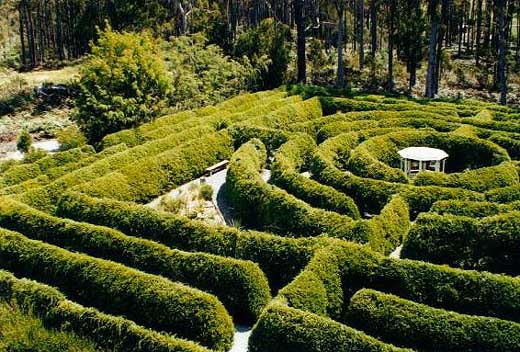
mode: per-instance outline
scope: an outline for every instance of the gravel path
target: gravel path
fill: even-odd
[[[236,327],[235,325],[235,332],[233,346],[231,350],[228,352],[247,352],[248,348],[248,341],[251,334],[251,327],[249,327],[237,325]]]

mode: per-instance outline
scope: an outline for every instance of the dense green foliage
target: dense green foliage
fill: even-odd
[[[101,140],[105,135],[123,129],[135,127],[156,117],[165,106],[167,95],[171,87],[171,81],[167,74],[165,66],[158,51],[157,45],[149,34],[123,33],[114,32],[108,25],[104,32],[100,32],[96,44],[91,47],[92,52],[82,69],[79,83],[80,94],[76,102],[77,110],[76,120],[90,142],[95,143]]]
[[[31,150],[32,146],[32,138],[27,129],[23,128],[19,134],[16,146],[19,151],[23,153],[27,153]]]

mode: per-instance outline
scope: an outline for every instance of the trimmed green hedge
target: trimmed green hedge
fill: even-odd
[[[353,351],[368,352],[411,352],[412,350],[398,348],[384,343],[359,331],[324,317],[285,306],[275,301],[266,309],[253,329],[249,342],[249,352],[349,352]]]
[[[477,352],[492,351],[512,352],[520,350],[520,324],[500,319],[459,314],[440,309],[436,309],[391,295],[368,289],[359,290],[351,299],[348,314],[348,321],[364,331],[385,341],[401,346],[411,347],[421,351],[444,351],[448,352],[471,351]]]
[[[126,319],[105,314],[91,308],[87,308],[68,300],[57,290],[46,285],[25,279],[18,279],[8,272],[0,270],[0,300],[8,302],[15,301],[19,307],[25,311],[37,315],[47,326],[72,332],[95,343],[100,348],[116,352],[208,352],[209,350],[193,342],[176,338],[144,328]]]
[[[485,201],[481,202],[477,202],[456,200],[449,200],[447,201],[438,201],[432,206],[431,211],[442,215],[447,214],[479,218],[491,216],[509,212],[517,210],[520,211],[520,202],[515,202],[507,204],[503,204]]]
[[[370,288],[398,295],[398,296],[435,307],[455,311],[459,313],[495,317],[520,323],[520,278],[482,272],[470,271],[405,259],[399,260],[388,258],[368,250],[356,244],[344,244],[336,251],[339,251],[342,278],[346,300],[361,288]]]
[[[332,236],[366,243],[367,239],[358,236],[359,232],[356,228],[357,224],[349,217],[332,212],[314,208],[284,191],[274,186],[268,184],[261,178],[260,171],[264,167],[267,156],[265,147],[260,140],[255,139],[241,146],[231,158],[227,175],[227,186],[230,201],[246,224],[254,228],[265,229],[278,233],[301,237],[315,236],[325,233]]]
[[[307,134],[300,134],[294,136],[277,151],[271,164],[271,177],[270,181],[274,184],[284,189],[298,198],[308,203],[312,206],[346,215],[354,219],[360,219],[359,211],[355,203],[351,198],[329,186],[323,185],[300,174],[302,170],[307,164],[307,160],[316,147],[315,143]]]
[[[502,203],[510,203],[520,201],[520,184],[512,186],[496,189],[486,192],[486,198],[488,201]]]
[[[402,257],[421,260],[468,269],[482,270],[513,275],[520,275],[520,254],[517,249],[520,245],[520,212],[509,212],[509,213],[478,219],[453,215],[421,214],[412,228],[404,244],[402,251]]]
[[[172,282],[159,276],[151,275],[108,261],[70,252],[60,248],[29,239],[19,234],[0,230],[0,267],[19,275],[54,285],[77,302],[101,309],[109,314],[120,314],[154,330],[163,331],[196,341],[212,349],[224,351],[231,347],[234,332],[232,321],[222,304],[213,296],[177,283]]]
[[[260,267],[268,277],[271,288],[276,290],[284,286],[303,269],[312,255],[314,246],[319,242],[314,239],[301,239],[287,238],[256,232],[247,232],[228,227],[210,226],[202,222],[171,214],[158,212],[145,206],[105,199],[97,199],[77,193],[68,193],[63,196],[58,205],[57,213],[61,216],[117,229],[128,235],[150,239],[164,244],[170,247],[188,251],[202,251],[218,255],[248,260],[258,263]]]
[[[104,227],[57,218],[13,201],[3,200],[0,204],[0,227],[23,233],[31,238],[90,255],[115,261],[154,274],[161,275],[173,281],[178,281],[216,295],[236,321],[244,323],[254,322],[270,299],[269,286],[264,274],[255,263],[202,253],[190,253],[172,249],[152,241],[124,235],[123,233]]]

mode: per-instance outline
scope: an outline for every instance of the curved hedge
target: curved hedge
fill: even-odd
[[[520,211],[520,202],[514,202],[507,204],[503,204],[484,201],[480,202],[472,201],[449,200],[447,201],[439,201],[433,204],[431,211],[443,215],[447,214],[479,218],[492,216],[513,211]]]
[[[270,299],[270,293],[267,280],[257,264],[247,261],[221,257],[204,253],[190,253],[168,248],[155,242],[125,235],[120,232],[104,227],[57,218],[41,212],[14,201],[2,200],[0,204],[0,227],[23,233],[31,238],[90,255],[115,261],[154,274],[161,275],[173,281],[178,281],[216,295],[237,322],[250,323],[255,321]]]
[[[264,233],[240,231],[235,228],[212,226],[180,216],[158,212],[145,206],[105,199],[98,199],[72,192],[63,196],[58,205],[57,213],[61,216],[117,229],[128,235],[150,239],[164,244],[170,247],[188,251],[202,251],[218,255],[253,261],[258,264],[267,276],[271,287],[275,290],[287,284],[308,262],[318,241],[312,238],[303,238],[299,239],[280,237]]]
[[[409,352],[413,350],[398,348],[381,342],[359,331],[324,317],[285,306],[275,301],[266,309],[253,329],[249,342],[249,352],[256,352],[349,352],[353,351],[372,352]]]
[[[520,275],[520,254],[517,250],[520,246],[520,212],[511,212],[490,217],[485,217],[479,220],[473,218],[451,215],[421,214],[416,221],[404,243],[401,255],[405,258],[416,259],[468,269],[474,269],[516,275]]]
[[[473,352],[496,351],[511,352],[520,350],[520,324],[500,319],[466,315],[433,308],[391,295],[368,289],[359,290],[351,299],[348,314],[348,320],[355,326],[385,341],[401,346],[411,347],[421,351],[450,351],[454,352],[463,351]]]
[[[360,218],[359,210],[354,202],[351,198],[329,186],[323,185],[300,174],[301,169],[307,164],[307,159],[312,153],[316,146],[315,142],[306,134],[300,134],[293,137],[278,150],[271,165],[271,181],[276,185],[286,190],[290,193],[314,207],[336,212],[340,214],[346,215],[354,219]]]
[[[299,237],[314,236],[326,233],[332,236],[363,242],[367,242],[367,238],[358,237],[356,230],[356,224],[352,218],[312,207],[284,191],[274,186],[268,184],[262,179],[259,171],[264,165],[267,158],[265,146],[258,140],[254,139],[240,147],[231,159],[226,179],[230,201],[246,224],[256,228],[267,229],[280,234],[288,234]]]
[[[37,315],[47,326],[72,332],[95,343],[100,348],[117,352],[133,351],[138,352],[208,352],[209,350],[193,342],[176,338],[144,328],[126,319],[105,314],[91,308],[86,308],[65,298],[66,297],[55,289],[40,283],[24,279],[18,279],[8,272],[0,270],[0,299],[8,302],[15,301],[19,307],[25,311]]]
[[[230,347],[233,339],[233,326],[231,318],[221,303],[213,296],[157,276],[148,274],[108,261],[70,252],[60,248],[29,239],[19,234],[0,230],[0,267],[10,271],[17,275],[24,276],[57,286],[63,292],[80,303],[95,307],[112,314],[121,314],[128,318],[155,330],[164,331],[199,342],[203,345],[215,350],[224,351]]]

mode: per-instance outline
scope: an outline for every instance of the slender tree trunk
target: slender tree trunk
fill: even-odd
[[[481,44],[482,20],[482,10],[483,0],[477,0],[477,19],[476,46],[475,55],[476,67],[480,67]]]
[[[357,8],[358,16],[358,26],[359,48],[359,68],[361,72],[364,68],[364,60],[365,62],[364,53],[364,0],[358,0],[358,10]]]
[[[497,0],[496,3],[497,10],[498,40],[498,70],[497,72],[498,84],[500,91],[500,103],[504,105],[507,103],[507,89],[506,66],[506,18],[505,20],[506,12],[506,0]]]
[[[389,13],[390,21],[389,25],[388,48],[388,79],[387,84],[388,90],[392,91],[395,85],[394,80],[394,67],[393,63],[394,47],[395,25],[396,9],[396,0],[390,0],[389,9]]]
[[[294,0],[294,14],[297,30],[297,52],[298,66],[297,81],[300,83],[306,83],[306,37],[305,33],[304,8],[304,0]]]
[[[437,59],[436,56],[438,35],[439,25],[440,20],[438,12],[438,0],[430,0],[430,9],[431,27],[429,39],[428,62],[427,74],[426,81],[426,87],[425,96],[428,98],[433,98],[435,93],[435,76]]]
[[[337,79],[336,86],[339,88],[346,88],[345,71],[345,66],[343,54],[344,48],[344,36],[345,30],[344,19],[345,15],[344,6],[343,0],[339,0],[339,4],[337,4],[338,24],[337,49]]]
[[[377,34],[377,3],[376,5],[377,0],[371,0],[370,7],[370,18],[371,28],[370,26],[371,34],[371,54],[373,58],[374,60],[378,49]]]

